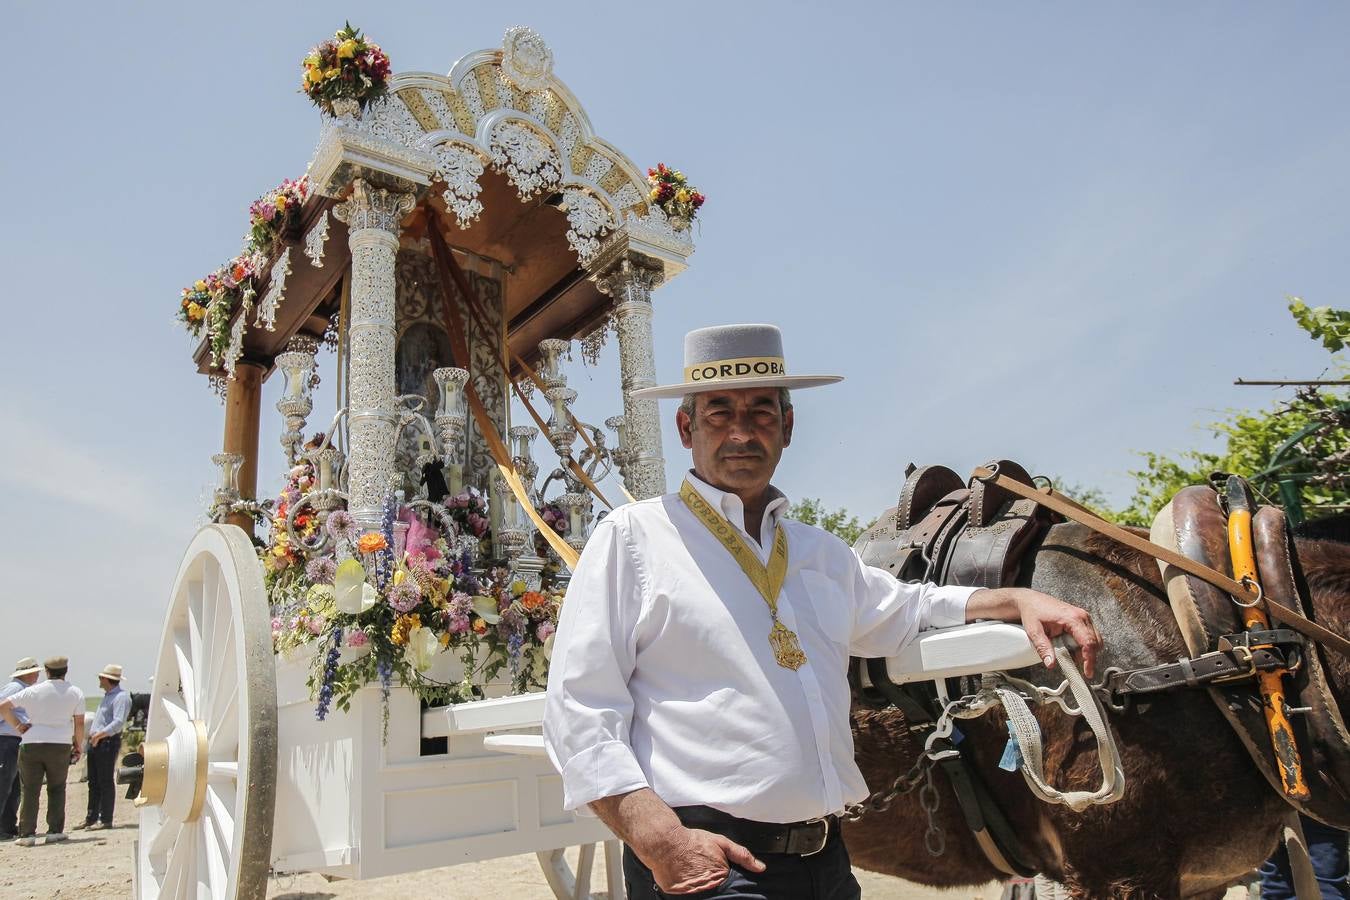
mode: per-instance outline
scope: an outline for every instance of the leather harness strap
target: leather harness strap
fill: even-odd
[[[1288,664],[1287,656],[1278,648],[1270,647],[1248,650],[1244,646],[1231,650],[1212,651],[1192,658],[1184,657],[1175,662],[1126,671],[1110,668],[1104,673],[1104,677],[1097,689],[1114,709],[1122,708],[1121,698],[1127,695],[1139,695],[1171,690],[1181,686],[1198,687],[1225,680],[1249,677],[1256,672],[1284,669]]]
[[[1249,602],[1262,599],[1260,593],[1213,569],[1108,522],[1076,503],[1069,502],[1051,487],[1036,488],[999,474],[997,470],[982,467],[975,470],[973,477],[979,480],[992,482],[1019,496],[1034,500],[1052,510],[1130,548],[1137,550],[1206,582],[1233,596]],[[1350,657],[1350,640],[1308,619],[1286,607],[1274,603],[1266,605],[1270,616],[1303,635]]]

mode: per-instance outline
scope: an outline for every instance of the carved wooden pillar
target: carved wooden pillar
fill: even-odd
[[[257,363],[241,361],[236,366],[234,378],[227,382],[223,444],[223,452],[239,454],[243,459],[238,471],[238,486],[240,498],[248,500],[256,499],[260,418],[261,387],[266,371],[265,367]],[[227,523],[236,525],[253,535],[254,519],[249,513],[235,513],[224,519]]]
[[[596,277],[595,283],[602,292],[613,298],[615,326],[619,342],[621,381],[630,457],[624,483],[637,500],[665,494],[666,486],[658,402],[651,399],[633,399],[631,391],[656,385],[655,374],[651,290],[662,282],[662,270],[638,254],[626,253],[611,267]]]
[[[398,416],[395,410],[395,320],[396,310],[395,269],[401,220],[414,206],[414,195],[377,188],[358,178],[351,196],[333,209],[337,217],[348,225],[351,254],[351,280],[349,427],[350,438],[348,480],[350,512],[363,529],[372,530],[380,526],[385,495],[391,490]]]

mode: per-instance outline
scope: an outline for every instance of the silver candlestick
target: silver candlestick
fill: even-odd
[[[451,495],[458,495],[463,489],[463,467],[461,459],[463,439],[467,420],[464,393],[464,389],[469,377],[469,372],[463,368],[445,367],[436,369],[431,373],[438,387],[440,403],[434,419],[442,443],[447,482]]]
[[[304,335],[297,335],[288,342],[286,350],[276,357],[276,363],[285,375],[285,386],[283,396],[276,405],[277,410],[284,416],[287,430],[281,435],[280,441],[285,451],[288,465],[294,465],[299,457],[299,451],[307,418],[314,407],[311,396],[312,380],[316,366],[317,340]]]
[[[219,520],[231,512],[233,506],[241,500],[238,485],[238,474],[244,460],[242,454],[222,452],[212,455],[211,462],[220,468],[220,482],[214,493],[211,514],[213,520]]]

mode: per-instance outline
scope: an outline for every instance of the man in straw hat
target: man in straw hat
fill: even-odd
[[[0,721],[0,841],[11,840],[17,836],[17,819],[20,791],[20,780],[18,776],[18,759],[21,736],[18,730],[7,721]],[[0,702],[8,698],[36,682],[40,669],[36,660],[30,656],[17,661],[10,681],[0,688]],[[15,715],[21,725],[29,720],[23,708],[15,708]]]
[[[65,680],[68,669],[68,658],[56,655],[43,662],[47,680],[25,688],[0,702],[0,716],[22,735],[19,758],[19,767],[22,784],[18,844],[30,847],[34,845],[40,791],[45,777],[47,785],[47,843],[64,842],[66,784],[70,766],[80,758],[84,741],[84,694]],[[14,711],[16,707],[23,707],[29,720],[22,723]]]
[[[858,898],[860,891],[839,832],[837,814],[868,794],[853,754],[846,671],[849,657],[893,655],[921,629],[981,619],[1020,621],[1048,666],[1054,664],[1051,637],[1072,634],[1089,673],[1101,641],[1085,612],[1036,591],[908,584],[862,563],[844,542],[825,531],[783,518],[789,501],[769,482],[794,429],[789,390],[837,383],[839,376],[788,375],[778,328],[766,324],[701,328],[686,335],[684,380],[678,384],[632,391],[634,397],[683,398],[675,423],[694,464],[678,492],[620,507],[595,528],[571,580],[551,660],[544,724],[545,746],[563,778],[565,808],[597,815],[625,842],[624,872],[631,898],[686,894],[746,898]]]
[[[98,674],[100,687],[105,693],[89,727],[89,745],[87,758],[88,796],[87,814],[83,822],[75,826],[75,830],[86,829],[94,830],[111,828],[116,797],[115,775],[122,734],[131,709],[131,697],[120,685],[123,675],[122,666],[111,664]]]

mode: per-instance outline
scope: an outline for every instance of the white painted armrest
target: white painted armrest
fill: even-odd
[[[545,696],[542,691],[518,695],[430,708],[422,713],[422,736],[427,738],[488,731],[502,731],[541,726]]]
[[[489,735],[483,738],[483,748],[500,752],[535,757],[545,757],[546,753],[542,735],[516,734],[505,734],[501,735]]]
[[[897,655],[886,659],[888,677],[897,684],[1017,669],[1039,664],[1041,659],[1021,626],[1000,622],[979,622],[922,632]]]

